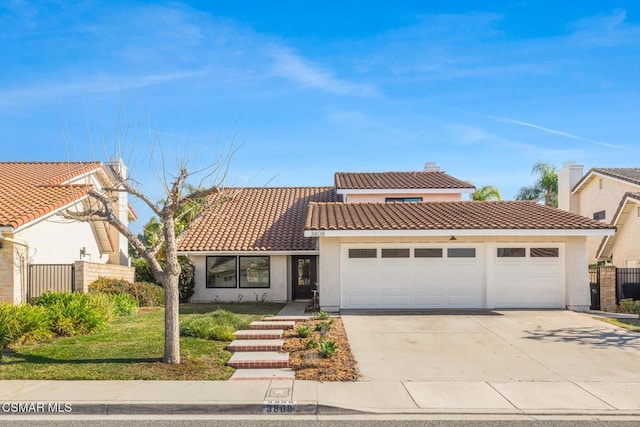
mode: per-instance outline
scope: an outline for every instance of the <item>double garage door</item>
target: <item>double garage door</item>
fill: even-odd
[[[495,244],[417,245],[342,245],[341,250],[341,308],[564,308],[564,272],[563,249],[560,245],[552,246],[536,244]]]

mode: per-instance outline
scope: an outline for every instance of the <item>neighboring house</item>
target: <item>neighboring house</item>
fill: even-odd
[[[554,308],[589,309],[590,299],[587,268],[586,236],[604,236],[613,234],[613,226],[529,201],[502,201],[478,202],[462,201],[462,196],[474,190],[473,186],[438,170],[434,164],[427,164],[427,171],[412,172],[335,173],[335,187],[239,188],[218,196],[228,198],[211,208],[193,225],[179,243],[179,251],[190,258],[196,269],[196,288],[192,301],[262,300],[283,301],[310,298],[314,283],[319,282],[321,308],[331,311],[350,308]]]
[[[613,225],[617,230],[614,235],[602,237],[590,235],[587,239],[587,247],[589,263],[602,262],[609,262],[618,267],[640,267],[640,168],[593,168],[583,175],[584,166],[568,161],[558,173],[559,208]]]
[[[114,186],[109,167],[125,168],[121,161],[108,167],[99,162],[0,162],[0,302],[24,302],[27,296],[27,285],[29,278],[29,266],[48,264],[72,264],[82,261],[88,264],[82,274],[90,274],[90,265],[112,265],[116,276],[123,272],[128,274],[129,268],[116,268],[129,265],[128,247],[126,238],[104,221],[89,221],[85,222],[69,219],[61,214],[86,206],[89,197],[88,193],[92,188],[101,189]],[[126,192],[118,192],[113,196],[119,198],[117,206],[119,218],[126,223],[136,215],[127,203]],[[96,274],[110,271],[104,267],[94,268]]]

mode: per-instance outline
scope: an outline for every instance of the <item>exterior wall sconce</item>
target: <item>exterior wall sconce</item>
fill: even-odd
[[[458,239],[454,236],[451,236],[449,240],[451,241],[455,241]]]
[[[80,257],[81,259],[86,256],[86,247],[82,247],[80,250]]]

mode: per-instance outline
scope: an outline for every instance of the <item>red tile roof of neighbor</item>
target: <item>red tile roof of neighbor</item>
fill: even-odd
[[[258,251],[262,250],[277,251],[310,250],[316,249],[314,239],[304,237],[304,224],[310,202],[336,201],[335,191],[330,187],[262,187],[260,188],[228,188],[220,195],[211,196],[210,202],[215,203],[190,228],[180,240],[179,251]],[[230,198],[217,204],[215,202],[226,196]]]
[[[453,202],[401,203],[311,203],[305,225],[306,230],[417,230],[494,229],[600,229],[615,228],[610,225],[561,210],[528,201],[459,201]]]
[[[418,171],[414,172],[358,172],[354,173],[350,172],[339,172],[335,173],[335,186],[337,190],[344,189],[473,189],[475,188],[472,184],[458,179],[440,171]]]
[[[87,185],[63,185],[71,179],[99,169],[104,168],[100,162],[0,162],[0,226],[18,227],[56,210],[85,196],[91,187]]]

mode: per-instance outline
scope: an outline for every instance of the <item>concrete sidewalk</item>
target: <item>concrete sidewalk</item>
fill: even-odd
[[[53,412],[72,414],[232,414],[255,415],[270,413],[317,415],[364,413],[385,414],[459,414],[546,415],[623,415],[640,416],[640,383],[628,383],[518,382],[417,382],[383,381],[339,383],[304,381],[50,381],[6,380],[0,382],[0,417],[37,413],[41,415]],[[34,402],[31,408],[17,403]]]

